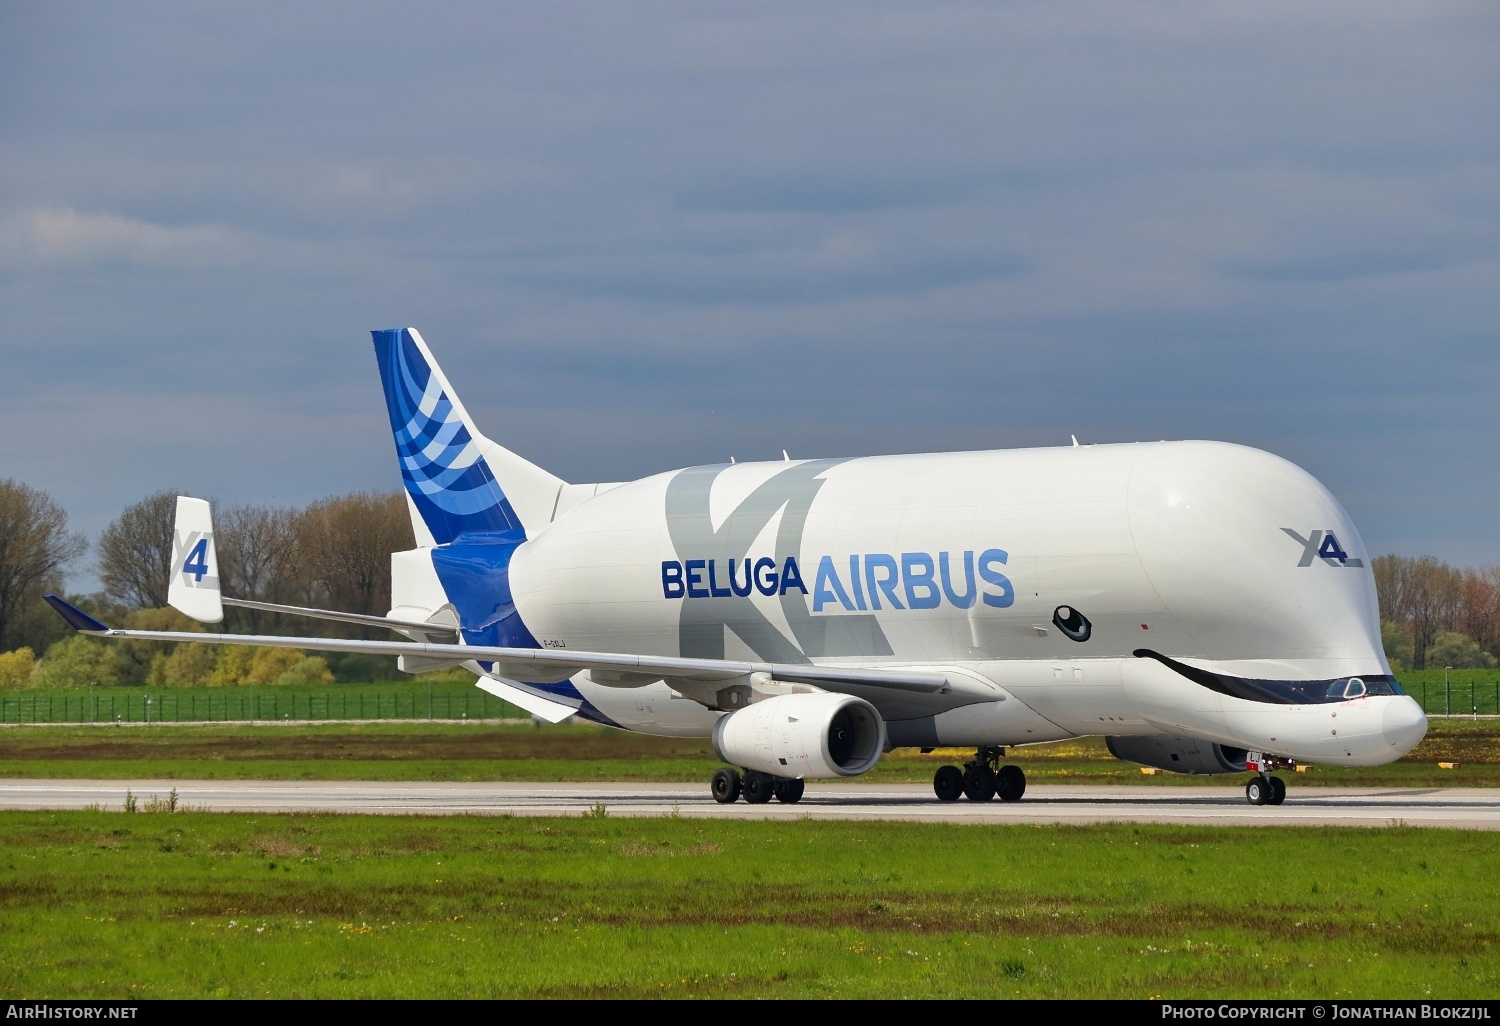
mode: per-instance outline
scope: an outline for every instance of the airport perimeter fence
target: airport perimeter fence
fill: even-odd
[[[314,692],[240,688],[125,692],[115,687],[94,695],[88,691],[0,694],[0,724],[37,723],[112,723],[301,722],[352,720],[485,720],[529,717],[523,710],[470,686],[458,691],[428,691],[416,688],[382,690],[353,684],[343,691]],[[1430,716],[1500,715],[1500,673],[1487,680],[1471,675],[1459,680],[1415,680],[1404,686]]]
[[[69,693],[0,695],[0,723],[102,723],[309,722],[351,720],[487,720],[526,717],[525,711],[472,687],[461,693],[409,690],[302,693],[216,689],[187,692],[116,694]]]
[[[1437,716],[1500,715],[1500,674],[1491,680],[1474,679],[1445,681],[1423,681],[1403,684],[1404,689],[1417,700],[1428,714]]]

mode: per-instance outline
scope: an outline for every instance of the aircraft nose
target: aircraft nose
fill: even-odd
[[[1403,754],[1415,747],[1424,737],[1427,727],[1427,719],[1417,702],[1408,696],[1402,696],[1386,703],[1382,721],[1383,736],[1389,745]]]

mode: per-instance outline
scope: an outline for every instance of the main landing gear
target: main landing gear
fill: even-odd
[[[996,797],[1011,802],[1020,800],[1026,789],[1025,775],[1020,767],[1014,765],[998,766],[1005,749],[999,746],[981,746],[976,749],[975,757],[964,765],[963,769],[950,765],[941,767],[934,773],[933,788],[940,801],[955,801],[961,796],[967,796],[971,801],[984,802]]]
[[[805,784],[802,779],[778,777],[752,770],[740,771],[731,767],[723,767],[716,771],[711,778],[711,789],[714,799],[721,804],[732,804],[742,796],[748,804],[762,804],[775,799],[780,802],[788,804],[796,803],[803,797]]]
[[[1247,754],[1247,767],[1258,774],[1248,781],[1245,788],[1246,800],[1252,805],[1280,805],[1285,801],[1287,790],[1285,782],[1278,777],[1272,775],[1272,770],[1281,767],[1292,768],[1293,764],[1288,760],[1283,760],[1253,752]]]

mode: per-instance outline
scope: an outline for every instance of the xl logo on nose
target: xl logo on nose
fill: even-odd
[[[1306,539],[1291,528],[1281,528],[1284,532],[1303,546],[1304,550],[1298,567],[1310,567],[1314,560],[1320,558],[1330,566],[1358,568],[1364,566],[1362,559],[1351,558],[1339,543],[1333,531],[1314,530]]]

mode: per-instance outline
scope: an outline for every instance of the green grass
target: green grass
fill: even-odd
[[[1467,998],[1493,995],[1500,986],[1500,849],[1483,833],[1407,829],[1349,830],[1150,827],[987,827],[944,824],[448,817],[444,818],[74,812],[0,814],[0,998],[330,997],[1016,997]]]
[[[0,729],[0,777],[128,779],[341,779],[447,781],[485,780],[702,782],[718,764],[706,739],[659,738],[588,725],[522,726],[405,722],[364,724],[145,726],[25,726]],[[1500,721],[1433,720],[1427,739],[1405,759],[1387,766],[1359,769],[1318,766],[1288,779],[1297,786],[1500,786]],[[1144,776],[1138,767],[1112,758],[1098,737],[1013,749],[1006,759],[1024,767],[1031,783],[1054,783],[1242,786],[1244,775],[1194,776],[1166,773]],[[961,762],[972,753],[948,748],[924,756],[911,748],[892,752],[858,783],[929,782],[936,765]],[[1459,763],[1457,770],[1438,769],[1439,761]]]

